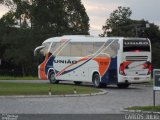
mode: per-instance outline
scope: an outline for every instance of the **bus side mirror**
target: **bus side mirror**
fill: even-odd
[[[34,57],[36,55],[37,51],[45,47],[46,46],[39,46],[35,48],[34,53]]]

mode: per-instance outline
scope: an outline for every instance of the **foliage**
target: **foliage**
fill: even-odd
[[[160,53],[159,55],[160,51],[160,42],[156,42],[158,43],[153,43],[152,46],[152,56],[153,68],[156,69],[160,69],[160,61],[159,63]]]
[[[88,23],[89,19],[85,11],[85,9],[84,7],[79,0],[47,0],[47,2],[45,1],[35,0],[33,4],[33,8],[31,12],[33,16],[32,18],[33,26],[36,29],[45,31],[49,32],[52,31],[52,33],[56,35],[71,34],[88,34],[89,27]],[[36,7],[39,6],[41,7]]]
[[[10,9],[9,12],[4,15],[0,20],[0,47],[1,51],[0,58],[2,58],[2,64],[1,69],[5,70],[7,68],[13,71],[21,71],[21,75],[36,75],[36,63],[34,58],[33,53],[34,48],[41,44],[44,40],[50,37],[58,36],[68,34],[88,34],[89,28],[89,19],[85,11],[85,9],[80,0],[43,0],[0,0],[0,4],[6,5]]]
[[[160,68],[160,64],[159,59],[160,57],[158,53],[160,52],[160,46],[159,48],[160,40],[160,31],[158,26],[153,23],[151,23],[143,19],[141,20],[133,20],[130,18],[132,14],[132,12],[129,7],[122,7],[120,6],[110,14],[110,18],[106,20],[106,22],[104,26],[102,28],[103,32],[100,36],[104,37],[107,36],[115,36],[132,37],[146,37],[150,39],[152,44],[152,49],[153,67],[156,68]],[[147,26],[148,25],[150,26]]]
[[[103,29],[104,33],[103,32],[102,36],[110,35],[109,36],[121,35],[119,36],[126,36],[126,33],[124,33],[124,29],[126,32],[127,28],[126,27],[122,27],[127,25],[130,24],[131,20],[130,22],[130,17],[132,13],[132,12],[129,7],[123,7],[119,6],[118,9],[114,10],[110,15],[110,18],[106,20],[106,22],[102,29]]]

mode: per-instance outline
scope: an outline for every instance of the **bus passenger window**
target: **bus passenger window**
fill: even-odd
[[[70,56],[71,54],[71,44],[69,42],[61,51],[58,56]]]
[[[61,44],[57,42],[56,42],[52,43],[52,44],[51,48],[50,53],[54,54],[52,53],[56,54],[58,51],[57,50],[60,46]],[[56,51],[56,52],[55,53],[55,51]]]
[[[82,43],[76,42],[75,43],[71,43],[71,56],[75,56],[79,57],[82,56]]]
[[[98,51],[102,46],[104,43],[105,42],[95,42],[94,45],[94,51],[93,49],[94,53]]]
[[[94,53],[93,50],[93,43],[92,42],[88,42],[86,43],[82,43],[82,56],[85,56],[90,55]]]
[[[119,43],[117,42],[113,42],[105,51],[106,53],[110,55],[110,57],[116,58],[115,57],[117,56],[119,47]]]

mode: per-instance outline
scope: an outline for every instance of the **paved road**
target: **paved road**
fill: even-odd
[[[2,114],[4,115],[0,115],[0,120],[128,120],[126,119],[128,115],[122,114],[115,114],[117,115],[113,114],[35,114],[37,115],[33,114]]]
[[[131,106],[148,105],[152,105],[152,87],[147,87],[139,85],[137,86],[133,85],[135,86],[130,86],[129,89],[119,89],[116,87],[109,87],[105,89],[108,93],[105,95],[96,96],[78,97],[63,97],[43,98],[0,98],[0,113],[6,113],[21,114],[25,113],[26,114],[96,114],[117,113],[121,113],[121,111],[120,110],[126,107]],[[160,94],[158,91],[156,100],[157,98],[156,104],[160,104]]]

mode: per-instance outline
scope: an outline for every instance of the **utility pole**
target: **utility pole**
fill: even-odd
[[[148,23],[146,23],[145,27],[142,27],[142,24],[135,24],[133,25],[135,29],[135,37],[138,37],[138,32],[139,30],[143,30],[144,32],[145,29],[150,27],[150,24]]]

